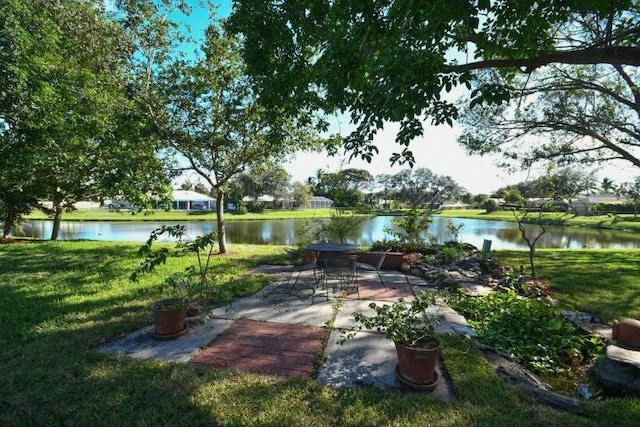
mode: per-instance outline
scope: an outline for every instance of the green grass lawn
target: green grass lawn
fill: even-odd
[[[558,298],[564,306],[600,315],[609,322],[620,317],[640,318],[640,250],[633,249],[627,250],[599,249],[578,250],[558,249],[542,249],[537,251],[534,259],[537,275],[548,281],[554,291],[558,292]],[[525,274],[529,271],[529,251],[500,251],[496,253],[503,263],[514,267],[518,272],[520,264],[525,266]]]
[[[188,365],[158,361],[134,361],[96,352],[96,347],[148,324],[150,303],[160,297],[152,288],[167,272],[183,268],[189,258],[174,258],[156,274],[144,276],[139,283],[131,283],[127,277],[140,261],[134,257],[138,245],[104,242],[47,242],[0,245],[0,425],[15,426],[63,425],[120,426],[128,425],[305,426],[419,426],[550,425],[565,426],[636,425],[640,414],[640,399],[615,399],[585,403],[586,417],[573,415],[539,405],[500,380],[478,351],[461,337],[442,337],[444,362],[455,386],[456,402],[446,404],[423,395],[384,392],[371,388],[335,389],[304,379],[288,379],[212,369],[195,368]],[[268,282],[268,276],[247,274],[250,268],[261,263],[285,261],[280,246],[232,245],[233,254],[215,257],[214,272],[219,285],[228,287],[238,296],[252,293]],[[627,274],[635,252],[610,252],[616,266]],[[554,268],[567,269],[552,257],[544,272],[553,275]],[[604,268],[602,264],[595,264],[594,269]],[[518,255],[509,255],[518,262]]]
[[[582,227],[603,228],[640,231],[640,217],[635,217],[631,214],[623,214],[615,216],[604,215],[584,216],[579,216],[558,212],[545,212],[542,216],[543,223],[547,225],[570,226]],[[489,213],[481,209],[454,209],[438,211],[435,215],[443,217],[507,221],[514,222],[515,218],[511,211],[497,211]],[[528,222],[537,222],[538,218],[537,213],[530,213],[528,216]]]

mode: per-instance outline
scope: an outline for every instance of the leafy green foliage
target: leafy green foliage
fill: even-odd
[[[254,202],[249,202],[246,208],[248,212],[255,213],[263,213],[265,208],[263,203],[261,202],[256,201]]]
[[[396,237],[400,242],[419,245],[423,245],[426,241],[426,238],[429,234],[429,227],[432,221],[431,215],[431,211],[427,210],[419,210],[414,208],[404,212],[402,216],[393,218],[392,223],[396,228],[389,228],[384,231]]]
[[[345,243],[350,236],[354,235],[367,217],[366,216],[358,215],[350,211],[337,209],[332,210],[330,218],[322,222],[320,227],[319,234],[323,235],[333,241]]]
[[[600,339],[587,335],[562,316],[559,308],[555,307],[545,298],[520,298],[516,291],[510,290],[505,292],[498,292],[482,297],[469,297],[460,292],[450,295],[447,300],[451,307],[465,316],[471,325],[478,333],[482,341],[505,353],[521,364],[538,373],[556,373],[570,371],[574,366],[587,362],[604,350],[604,342]]]
[[[206,235],[190,238],[186,235],[184,226],[180,225],[174,226],[164,226],[151,232],[149,239],[139,250],[139,254],[144,255],[145,258],[136,270],[130,276],[131,281],[138,281],[141,275],[154,272],[159,265],[165,264],[171,253],[168,248],[162,247],[157,250],[153,250],[152,245],[164,234],[177,239],[176,250],[181,253],[194,254],[196,258],[196,265],[190,265],[185,268],[183,273],[171,273],[159,288],[170,287],[178,295],[188,298],[196,304],[206,304],[215,299],[219,299],[220,288],[215,287],[215,279],[209,276],[211,258],[216,242],[216,233],[212,232]]]
[[[379,305],[373,302],[369,304],[369,308],[375,311],[375,315],[369,315],[361,313],[353,313],[353,317],[360,329],[383,331],[387,339],[412,347],[421,347],[434,345],[437,341],[435,333],[435,327],[440,319],[436,317],[429,317],[425,316],[425,310],[435,303],[435,294],[431,292],[422,292],[408,305],[402,298],[392,305]],[[354,337],[354,333],[343,333],[343,341]]]
[[[615,66],[638,66],[638,38],[635,29],[639,14],[637,2],[565,1],[532,2],[523,0],[462,2],[394,0],[390,1],[332,2],[293,0],[285,2],[240,0],[235,3],[229,26],[245,38],[245,54],[251,75],[257,76],[261,99],[276,114],[297,114],[308,111],[349,112],[356,129],[344,141],[344,148],[368,162],[378,151],[373,138],[389,121],[399,123],[397,135],[398,151],[391,155],[390,161],[413,164],[415,160],[409,147],[410,141],[425,134],[425,123],[451,125],[458,117],[458,105],[441,95],[461,86],[472,92],[469,102],[484,107],[502,103],[519,95],[508,82],[524,70],[527,75],[552,63],[587,64],[609,63]],[[477,87],[475,70],[499,69],[505,77],[503,82]]]

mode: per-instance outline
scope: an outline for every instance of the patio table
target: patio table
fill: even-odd
[[[340,288],[346,290],[352,286],[357,290],[356,266],[357,260],[355,253],[359,251],[359,245],[339,243],[314,243],[306,246],[307,250],[319,253],[317,264],[322,273],[319,282],[322,282],[328,295],[328,287],[327,280],[330,278],[337,280]]]

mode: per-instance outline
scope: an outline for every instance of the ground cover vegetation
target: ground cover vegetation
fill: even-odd
[[[89,242],[52,242],[2,245],[0,251],[0,310],[3,328],[0,332],[0,384],[4,391],[0,399],[0,422],[6,425],[47,425],[58,424],[125,425],[129,424],[180,425],[422,425],[555,425],[598,426],[615,419],[618,425],[634,425],[640,415],[638,399],[611,399],[584,403],[585,417],[569,414],[540,405],[503,382],[470,343],[458,336],[440,336],[447,371],[456,387],[456,401],[448,404],[423,396],[400,393],[387,393],[374,389],[333,389],[305,379],[287,379],[211,369],[199,369],[186,365],[153,361],[132,361],[95,352],[98,346],[148,323],[148,305],[156,298],[155,283],[168,271],[180,270],[194,260],[174,256],[154,274],[142,277],[137,284],[128,280],[128,274],[135,270],[140,260],[135,256],[139,245]],[[237,296],[253,293],[270,280],[264,276],[248,274],[250,267],[266,262],[285,262],[281,246],[234,245],[234,253],[216,255],[211,267],[218,283],[234,289]],[[618,258],[620,266],[633,264],[633,252],[613,251],[608,255]],[[617,287],[602,274],[599,286]],[[552,262],[544,273],[552,275],[560,268]],[[564,251],[547,251],[550,257]],[[517,263],[518,253],[508,253]]]

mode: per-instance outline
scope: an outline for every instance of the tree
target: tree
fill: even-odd
[[[311,187],[308,185],[303,184],[299,182],[294,182],[292,186],[292,193],[294,201],[294,207],[305,208],[309,207],[313,195]]]
[[[501,153],[509,165],[516,162],[526,168],[537,162],[552,162],[561,166],[576,163],[591,165],[614,161],[624,161],[640,167],[640,93],[637,86],[640,75],[637,68],[605,65],[575,66],[564,66],[556,65],[530,76],[516,76],[506,79],[498,73],[484,73],[487,77],[481,85],[502,85],[516,95],[510,102],[499,105],[477,105],[466,110],[462,117],[465,129],[459,140],[470,152],[483,154],[489,152]]]
[[[197,57],[192,61],[178,58],[166,69],[162,78],[166,107],[156,121],[176,155],[183,157],[188,169],[194,171],[216,192],[217,226],[219,249],[221,253],[227,253],[224,212],[225,191],[231,179],[246,170],[274,160],[282,158],[298,149],[310,147],[315,140],[314,135],[305,124],[281,116],[275,117],[268,115],[263,107],[258,104],[256,96],[252,90],[252,81],[245,73],[245,67],[240,55],[240,43],[238,38],[226,35],[215,23],[209,26]]]
[[[274,197],[274,208],[277,204],[277,201],[283,199],[289,192],[291,175],[283,168],[274,162],[269,162],[256,165],[250,171],[243,173],[238,176],[238,183],[242,185],[244,195],[252,197],[256,200],[259,196],[266,195],[270,195]]]
[[[209,191],[205,184],[201,183],[202,182],[198,182],[194,185],[193,190],[194,191],[201,194],[207,194],[210,192]]]
[[[189,180],[186,180],[180,185],[180,189],[183,190],[189,191],[193,191],[194,187],[194,183]]]
[[[573,200],[579,195],[586,192],[592,188],[594,181],[594,172],[588,173],[580,169],[565,167],[566,168],[553,169],[549,170],[548,174],[538,178],[536,185],[539,191],[539,197],[547,198],[555,202],[567,203],[567,210],[570,209]]]
[[[489,195],[485,194],[477,194],[472,197],[472,202],[474,206],[474,207],[481,208],[490,200]]]
[[[503,192],[502,197],[507,205],[516,206],[520,206],[524,203],[524,199],[522,195],[518,190],[514,188],[515,189],[508,189]]]
[[[393,189],[394,179],[393,175],[389,174],[383,174],[375,176],[375,181],[377,185],[380,190],[378,193],[379,197],[383,200],[385,208],[389,209],[391,207],[389,202],[393,196]]]
[[[529,249],[529,257],[531,273],[532,278],[536,276],[534,260],[535,256],[535,247],[538,241],[546,232],[546,228],[542,220],[543,206],[539,206],[534,209],[537,211],[537,219],[536,223],[540,230],[536,236],[532,237],[524,225],[527,221],[527,218],[532,211],[532,206],[526,202],[523,210],[517,210],[512,207],[512,212],[517,223],[522,237],[525,241]]]
[[[395,139],[403,150],[393,154],[391,160],[414,163],[408,143],[424,133],[423,122],[425,116],[433,124],[452,124],[458,114],[458,107],[441,94],[463,84],[471,91],[470,104],[500,104],[514,95],[506,84],[472,86],[476,70],[499,69],[508,77],[521,73],[530,74],[551,64],[609,64],[614,67],[640,66],[639,26],[640,6],[635,0],[614,1],[548,0],[533,2],[523,0],[458,2],[442,1],[415,2],[407,0],[310,2],[306,0],[262,1],[239,0],[234,6],[230,27],[245,37],[245,56],[251,74],[257,77],[261,99],[268,107],[277,106],[292,114],[300,110],[349,111],[357,129],[343,141],[345,148],[369,161],[377,152],[372,136],[388,122],[400,122],[400,129]]]
[[[53,216],[54,222],[51,239],[57,240],[62,212],[73,209],[73,203],[80,200],[98,200],[108,196],[123,196],[140,208],[148,206],[155,201],[167,201],[169,188],[162,164],[156,156],[156,145],[145,120],[126,85],[130,47],[121,27],[107,17],[101,5],[82,1],[65,1],[35,0],[31,2],[7,1],[0,6],[0,82],[4,90],[0,91],[0,139],[3,144],[10,143],[12,158],[24,171],[22,181],[16,174],[14,184],[31,198],[51,201],[50,206],[39,202],[36,206]],[[29,185],[33,179],[38,185]]]
[[[604,177],[600,185],[603,194],[615,193],[616,189],[617,189],[614,181],[607,177]]]
[[[640,209],[640,177],[637,177],[633,182],[621,184],[619,191],[621,195],[625,196],[630,199],[634,209],[634,217],[637,217],[638,213]]]
[[[372,185],[374,181],[373,177],[367,170],[361,169],[349,168],[333,173],[328,173],[319,171],[318,181],[315,189],[315,194],[319,195],[323,195],[333,200],[336,207],[359,207],[363,206],[365,199],[363,190],[369,189]]]
[[[406,169],[400,172],[393,177],[395,191],[397,200],[407,203],[412,208],[424,207],[435,208],[441,205],[445,200],[454,198],[461,193],[462,189],[451,177],[438,175],[426,168],[418,168],[414,169]]]

